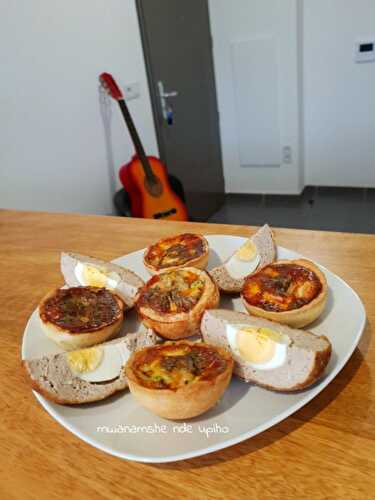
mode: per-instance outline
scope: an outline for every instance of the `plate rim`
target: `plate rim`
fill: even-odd
[[[122,452],[115,450],[109,446],[104,445],[99,441],[86,434],[82,433],[71,425],[69,421],[57,412],[50,401],[34,390],[32,391],[35,397],[44,409],[63,427],[86,443],[108,454],[122,459],[134,461],[142,463],[167,463],[180,461],[206,455],[229,447],[244,441],[253,437],[276,425],[296,412],[311,401],[321,393],[343,369],[349,360],[360,341],[366,326],[367,320],[366,311],[363,303],[358,293],[342,278],[324,266],[312,259],[308,258],[322,269],[329,272],[345,287],[352,293],[361,309],[362,321],[355,337],[347,353],[328,375],[322,380],[317,385],[314,389],[314,395],[307,394],[299,401],[260,425],[249,431],[234,437],[206,447],[191,451],[174,455],[151,456]],[[22,347],[21,351],[22,359],[25,359],[25,334],[28,328],[32,316],[38,308],[36,308],[29,317],[25,327],[22,339]],[[218,234],[205,234],[204,237],[211,237],[238,238],[244,240],[249,238],[236,235]],[[136,253],[144,253],[145,247],[116,258],[110,261],[114,263],[119,260]],[[286,250],[297,254],[302,258],[306,258],[300,253],[277,244],[278,249]]]

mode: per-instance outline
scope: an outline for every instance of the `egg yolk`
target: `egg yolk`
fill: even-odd
[[[81,350],[69,352],[67,355],[67,360],[70,367],[73,372],[78,373],[85,373],[93,371],[99,366],[102,360],[103,356],[103,349],[99,347],[94,347]]]
[[[273,358],[275,351],[275,344],[272,340],[258,336],[256,331],[252,334],[246,331],[240,330],[237,335],[237,340],[238,348],[241,356],[244,360],[257,364],[265,363]]]
[[[276,343],[285,343],[282,335],[268,328],[255,328],[247,327],[239,330],[237,334],[237,344],[241,357],[247,361],[256,364],[260,364],[268,362],[274,357],[276,348]]]
[[[238,250],[235,255],[239,259],[244,261],[248,261],[252,260],[256,257],[257,253],[257,249],[254,243],[250,240],[249,240],[243,244]]]
[[[104,287],[106,287],[107,281],[107,277],[103,272],[98,269],[94,267],[89,266],[85,266],[83,269],[83,273],[82,273],[84,281],[87,286]]]

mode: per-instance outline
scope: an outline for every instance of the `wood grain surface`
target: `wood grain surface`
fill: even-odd
[[[255,437],[235,446],[201,457],[171,464],[151,465],[129,462],[108,455],[83,442],[62,427],[47,414],[34,397],[20,370],[20,350],[25,323],[40,299],[49,289],[62,283],[59,267],[60,250],[69,250],[109,260],[144,247],[161,237],[188,230],[197,232],[248,236],[254,227],[167,222],[96,216],[9,211],[3,210],[0,214],[1,295],[0,300],[1,361],[0,366],[1,393],[0,398],[0,498],[9,499],[34,498],[103,498],[108,499],[127,498],[256,499],[375,498],[375,354],[371,337],[371,326],[375,319],[375,236],[285,229],[275,229],[277,243],[320,262],[348,282],[361,296],[367,311],[368,323],[359,347],[343,370],[323,392],[306,406],[283,422]]]

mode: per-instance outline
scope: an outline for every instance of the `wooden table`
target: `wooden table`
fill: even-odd
[[[10,211],[0,211],[1,296],[0,300],[1,352],[0,375],[1,384],[0,499],[38,498],[186,498],[257,498],[262,499],[375,498],[375,391],[373,381],[375,377],[375,354],[371,339],[371,326],[375,318],[375,236],[285,229],[275,229],[277,242],[318,261],[346,280],[362,296],[368,315],[368,324],[360,345],[344,369],[320,395],[291,417],[265,432],[236,446],[194,459],[163,465],[151,465],[128,462],[108,455],[84,443],[63,428],[46,413],[33,396],[20,371],[20,348],[26,320],[44,294],[62,281],[59,269],[59,252],[64,249],[94,255],[108,260],[143,247],[162,236],[188,230],[205,233],[249,235],[249,227],[239,226],[162,222],[109,217]]]

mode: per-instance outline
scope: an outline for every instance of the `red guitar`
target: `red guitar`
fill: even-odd
[[[102,73],[99,78],[102,84],[110,96],[118,102],[123,116],[131,137],[136,153],[128,164],[122,166],[119,173],[120,179],[130,198],[131,206],[131,213],[133,217],[150,218],[160,219],[163,218],[170,220],[184,221],[188,220],[187,209],[183,202],[174,192],[169,183],[166,166],[157,158],[153,156],[146,156],[143,147],[123,96],[122,92],[111,75],[107,73]]]

